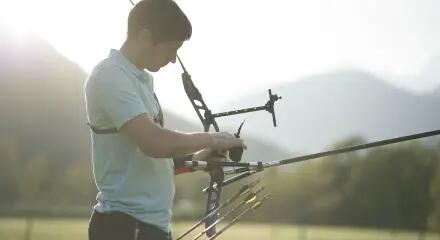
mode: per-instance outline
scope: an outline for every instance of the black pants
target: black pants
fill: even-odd
[[[119,212],[107,213],[101,213],[94,211],[91,217],[88,230],[89,240],[172,240],[171,233],[167,233],[154,226],[141,222],[130,216],[124,213]]]

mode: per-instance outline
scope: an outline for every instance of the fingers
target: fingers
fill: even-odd
[[[213,151],[210,157],[210,161],[225,161],[229,160],[229,151],[227,150],[216,150],[218,151]]]
[[[211,156],[207,158],[206,161],[209,162],[224,162],[228,161],[228,158],[224,157],[215,156]]]
[[[215,151],[211,151],[211,155],[215,157],[226,157],[228,152],[227,150],[217,150]]]
[[[220,161],[225,161],[229,160],[229,151],[225,150],[213,150],[209,148],[205,148],[205,149],[199,151],[194,154],[192,160],[199,161],[217,161],[222,162]]]
[[[231,134],[226,132],[220,132],[218,133],[210,133],[212,138],[212,144],[211,148],[214,150],[218,150],[223,151],[236,147],[242,147],[246,150],[246,146],[244,143],[242,139],[238,138]]]
[[[203,149],[199,151],[194,154],[192,159],[198,161],[198,160],[202,160],[204,161],[212,154],[212,150],[210,148],[207,148]]]

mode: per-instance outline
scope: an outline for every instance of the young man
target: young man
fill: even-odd
[[[173,170],[173,162],[170,158],[184,157],[193,154],[193,159],[213,160],[210,151],[223,151],[238,146],[244,146],[241,140],[228,133],[183,133],[163,128],[163,116],[153,88],[153,78],[149,72],[156,72],[169,63],[176,61],[176,52],[191,35],[191,24],[185,15],[173,0],[145,0],[138,3],[129,13],[127,38],[120,50],[111,50],[109,57],[100,62],[93,70],[86,82],[85,89],[88,120],[92,129],[93,165],[95,181],[99,192],[89,226],[89,240],[103,239],[108,240],[144,240],[149,239],[160,240],[171,239],[170,228],[172,202],[174,193]]]

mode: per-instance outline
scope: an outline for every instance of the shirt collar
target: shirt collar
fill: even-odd
[[[141,70],[138,68],[128,59],[118,50],[114,49],[111,49],[109,56],[111,58],[115,58],[118,62],[118,63],[122,65],[128,70],[134,74],[137,78],[145,82],[149,81],[151,78],[150,74],[144,70]]]

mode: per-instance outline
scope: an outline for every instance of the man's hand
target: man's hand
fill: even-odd
[[[236,147],[242,147],[246,150],[246,145],[244,144],[242,139],[236,137],[232,134],[225,132],[211,132],[213,133],[209,133],[211,138],[210,148],[216,151],[224,152],[229,149]]]
[[[197,161],[205,161],[209,162],[218,161],[225,161],[229,160],[228,155],[229,157],[228,151],[214,151],[209,148],[206,148],[199,151],[194,154],[192,160]]]

